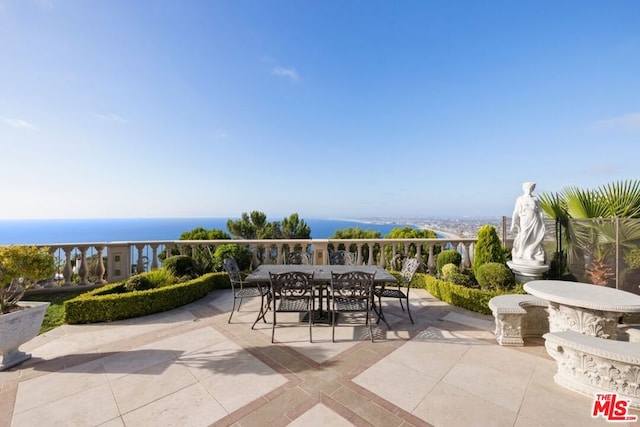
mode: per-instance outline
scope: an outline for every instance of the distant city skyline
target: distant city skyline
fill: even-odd
[[[459,1],[439,2],[245,0],[185,1],[120,1],[0,0],[0,80],[4,83],[0,95],[0,219],[53,218],[233,218],[256,209],[277,220],[296,212],[303,218],[509,217],[523,181],[537,182],[535,194],[560,191],[565,187],[595,188],[611,182],[638,178],[636,159],[640,157],[640,1],[561,0],[556,2]]]

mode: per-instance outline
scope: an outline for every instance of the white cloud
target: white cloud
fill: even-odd
[[[0,117],[0,118],[3,122],[9,126],[19,129],[30,130],[35,130],[38,128],[37,127],[30,123],[24,120],[16,118],[4,117]]]
[[[635,112],[625,115],[596,121],[592,123],[591,128],[596,129],[630,130],[636,131],[640,131],[640,112]]]
[[[290,79],[292,81],[298,81],[301,79],[300,78],[296,70],[291,68],[277,67],[273,69],[272,70],[272,74]]]
[[[122,123],[126,123],[129,121],[116,114],[111,113],[109,114],[102,114],[97,113],[93,114],[96,118],[106,122]]]

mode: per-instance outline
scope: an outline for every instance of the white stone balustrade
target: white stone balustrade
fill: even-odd
[[[161,266],[160,254],[176,249],[178,253],[187,254],[201,248],[210,248],[214,251],[219,245],[236,244],[248,248],[253,255],[253,268],[263,263],[282,264],[288,251],[301,248],[312,253],[314,264],[328,264],[328,254],[331,249],[345,248],[357,254],[357,265],[377,265],[387,267],[395,255],[403,255],[414,250],[419,258],[428,255],[427,268],[431,272],[435,271],[435,248],[455,248],[462,254],[462,267],[471,267],[473,250],[477,238],[443,239],[284,239],[262,240],[192,240],[109,242],[90,242],[36,245],[49,247],[51,252],[59,262],[58,283],[64,286],[98,284],[123,280],[138,272],[154,270]],[[53,286],[54,279],[43,286]]]

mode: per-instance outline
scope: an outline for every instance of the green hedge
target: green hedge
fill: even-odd
[[[215,289],[222,289],[231,287],[227,273],[211,273],[189,281],[163,287],[140,291],[126,292],[124,282],[107,285],[83,294],[64,303],[66,315],[66,323],[72,324],[102,322],[118,320],[142,316],[173,309],[187,304],[203,297]]]
[[[519,293],[525,293],[520,286],[508,291],[502,290],[492,290],[488,291],[471,288],[440,280],[426,274],[415,274],[423,280],[425,289],[433,296],[444,302],[482,314],[492,314],[488,306],[489,300],[496,295]]]

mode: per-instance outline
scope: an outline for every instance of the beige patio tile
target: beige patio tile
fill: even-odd
[[[207,426],[219,419],[223,418],[227,413],[222,407],[206,390],[201,384],[194,384],[126,414],[123,417],[125,424],[131,426],[150,427],[161,426],[165,427],[202,426]]]
[[[301,416],[292,421],[289,425],[291,427],[323,427],[327,426],[338,427],[344,427],[353,426],[350,422],[323,404],[319,403]]]
[[[109,385],[105,384],[63,398],[14,415],[12,425],[13,427],[56,426],[90,426],[99,425],[120,415]],[[60,388],[60,383],[56,383]]]
[[[215,372],[201,379],[200,383],[220,404],[227,412],[231,412],[272,391],[288,382],[286,378],[278,373],[255,357],[251,356],[247,358],[238,358],[232,366],[226,366],[224,370]]]
[[[421,402],[431,389],[436,386],[438,379],[404,365],[395,363],[391,357],[389,356],[353,379],[353,382],[387,400],[397,406],[409,412],[413,411],[417,405]]]
[[[512,427],[515,422],[517,413],[467,392],[455,386],[441,382],[431,391],[412,413],[423,420],[436,426],[495,427]]]
[[[16,402],[14,408],[14,413],[18,414],[34,408],[44,406],[48,404],[78,393],[83,393],[91,389],[107,383],[108,379],[100,360],[96,360],[91,362],[57,372],[50,373],[19,383],[16,398]]]
[[[163,362],[137,372],[117,379],[111,382],[111,386],[119,408],[121,413],[125,414],[133,410],[143,406],[193,384],[197,381],[187,368],[177,363],[173,360]]]

